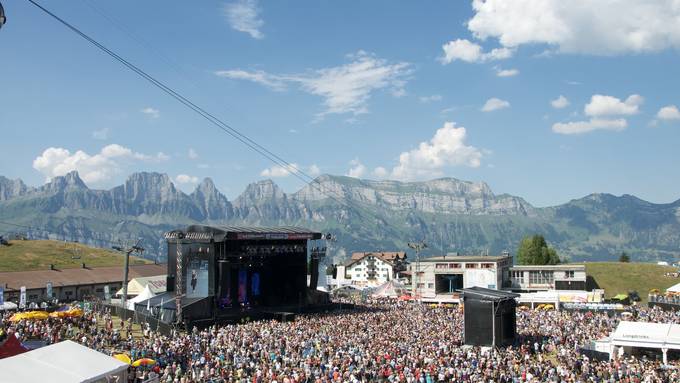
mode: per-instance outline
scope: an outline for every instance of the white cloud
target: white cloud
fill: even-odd
[[[442,100],[442,96],[438,94],[434,94],[434,95],[427,96],[423,96],[419,97],[420,102],[423,103],[428,103]]]
[[[506,59],[511,57],[514,53],[512,49],[503,47],[494,49],[488,52],[483,52],[482,46],[467,39],[457,39],[448,42],[442,46],[445,55],[439,59],[444,64],[448,64],[457,60],[473,63],[478,63]]]
[[[318,176],[320,173],[321,175],[321,169],[316,164],[312,164],[309,168],[308,170],[308,174],[312,176]]]
[[[185,174],[180,174],[176,176],[175,181],[179,184],[197,184],[199,181],[198,177]]]
[[[317,164],[313,164],[306,168],[301,166],[296,163],[291,163],[290,166],[274,165],[261,171],[260,175],[264,177],[274,177],[278,178],[287,177],[295,172],[304,172],[311,176],[316,176],[322,173],[320,169]]]
[[[223,70],[214,72],[217,76],[222,77],[239,80],[244,80],[251,81],[270,88],[277,91],[282,91],[286,89],[285,77],[278,76],[269,74],[263,71],[256,71],[250,72],[238,69],[233,70]]]
[[[559,97],[555,99],[550,101],[551,106],[556,109],[562,109],[568,106],[569,106],[570,102],[569,101],[565,96],[561,95]]]
[[[493,97],[493,98],[488,99],[480,110],[484,112],[489,112],[506,108],[510,107],[510,103],[507,101]]]
[[[366,167],[360,162],[358,158],[354,158],[356,159],[351,160],[349,164],[350,164],[350,168],[348,171],[346,175],[350,177],[357,178],[361,178],[366,172]]]
[[[240,70],[227,70],[215,72],[216,75],[229,78],[252,81],[276,90],[284,90],[288,84],[297,84],[303,91],[323,98],[325,110],[317,115],[321,118],[328,114],[340,114],[349,113],[356,115],[368,112],[368,102],[374,92],[386,88],[394,97],[402,97],[405,93],[404,87],[408,76],[412,71],[410,64],[404,62],[390,63],[366,52],[361,51],[348,56],[353,62],[339,66],[315,70],[306,74],[284,75],[275,75],[260,71],[251,72]]]
[[[97,130],[92,132],[92,138],[99,140],[104,140],[108,139],[109,131],[110,131],[109,128],[102,128],[104,129]]]
[[[511,77],[515,76],[519,74],[519,70],[517,69],[506,69],[496,68],[496,75],[499,77]]]
[[[618,119],[604,119],[592,118],[587,121],[580,121],[564,123],[555,123],[552,127],[552,131],[559,134],[563,134],[567,135],[588,133],[597,130],[620,131],[624,130],[627,126],[627,122],[624,118]]]
[[[644,98],[636,94],[631,95],[624,101],[612,96],[595,94],[591,97],[591,101],[585,106],[584,111],[586,115],[591,116],[633,115],[639,113],[639,106],[643,103]]]
[[[293,163],[288,167],[280,165],[274,165],[261,171],[260,175],[264,177],[286,177],[290,175],[292,171],[298,170],[298,164]]]
[[[166,161],[170,158],[161,152],[154,155],[148,155],[136,152],[117,144],[110,144],[101,149],[99,153],[91,155],[81,150],[72,153],[68,149],[53,147],[45,149],[41,155],[34,159],[32,166],[46,177],[46,182],[54,177],[63,175],[75,170],[85,182],[95,184],[110,180],[116,174],[120,173],[125,166],[139,161],[150,162]]]
[[[147,107],[143,109],[142,108],[141,113],[145,114],[151,118],[156,119],[160,117],[160,111],[157,109],[151,107]]]
[[[680,110],[674,105],[669,105],[661,108],[657,113],[656,117],[661,120],[680,120]]]
[[[193,148],[189,148],[188,153],[188,158],[192,160],[195,160],[199,158],[199,156],[197,152]]]
[[[680,30],[677,26],[680,18],[680,5],[677,0],[620,0],[602,1],[580,0],[473,0],[474,16],[468,21],[467,26],[475,38],[482,40],[494,38],[504,47],[513,48],[523,45],[547,45],[551,50],[561,53],[578,53],[598,55],[610,55],[651,52],[680,47]]]
[[[456,127],[454,122],[446,122],[443,127],[437,130],[433,138],[428,142],[421,142],[417,148],[401,153],[399,157],[399,164],[391,171],[391,176],[396,179],[407,180],[429,178],[441,176],[444,168],[448,166],[467,166],[475,168],[481,166],[482,151],[472,146],[466,145],[466,129],[462,127]]]
[[[260,10],[256,0],[237,0],[225,6],[225,11],[228,22],[233,29],[242,32],[248,33],[252,38],[259,39],[264,38],[264,34],[259,29],[264,25],[264,21],[259,16]]]
[[[389,171],[385,168],[381,166],[377,166],[373,171],[373,175],[378,178],[384,178],[388,176],[389,175]]]

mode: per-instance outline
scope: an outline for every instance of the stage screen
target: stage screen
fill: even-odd
[[[207,297],[208,295],[209,279],[209,273],[208,269],[209,261],[208,259],[193,258],[188,260],[186,275],[186,297],[190,298]]]

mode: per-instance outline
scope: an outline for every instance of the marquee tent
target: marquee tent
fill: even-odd
[[[621,321],[611,336],[611,344],[616,347],[624,347],[647,348],[659,349],[663,352],[664,363],[668,363],[666,354],[668,349],[680,350],[680,325],[676,324],[662,323],[632,322],[625,321]]]
[[[42,381],[49,381],[65,383],[84,383],[106,381],[114,381],[123,382],[127,381],[127,373],[128,365],[116,359],[71,341],[64,341],[0,360],[0,369],[3,383],[18,383]]]
[[[665,291],[669,292],[680,293],[680,283],[679,283],[670,287]]]
[[[135,306],[135,303],[139,303],[140,302],[145,301],[155,296],[155,295],[151,290],[149,286],[147,285],[141,293],[134,298],[133,298],[126,302],[127,308],[130,310],[134,310]]]
[[[12,302],[7,301],[2,304],[0,304],[0,311],[11,310],[15,310],[18,308],[17,304]]]
[[[397,282],[393,281],[388,281],[375,288],[372,294],[373,297],[381,297],[398,298],[406,290],[405,286]]]
[[[141,294],[145,287],[149,286],[151,291],[156,295],[165,292],[167,289],[167,275],[158,275],[156,276],[144,277],[140,277],[132,279],[128,282],[128,296],[135,296]],[[123,290],[122,288],[116,292],[116,296],[123,296]]]

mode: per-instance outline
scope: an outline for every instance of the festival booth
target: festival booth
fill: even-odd
[[[146,285],[141,293],[134,298],[131,299],[126,302],[127,307],[130,311],[135,309],[135,304],[141,302],[146,301],[154,297],[155,295],[151,290],[148,285]]]
[[[127,293],[128,297],[140,295],[147,286],[154,295],[163,294],[167,289],[167,275],[159,275],[157,276],[146,277],[142,277],[131,279],[128,283],[128,289]],[[123,288],[122,288],[116,292],[116,296],[123,296]]]
[[[12,302],[7,301],[1,304],[0,305],[0,311],[4,311],[15,310],[18,308],[17,304]]]
[[[611,337],[612,355],[631,354],[642,349],[649,349],[660,350],[662,354],[664,364],[668,364],[668,352],[671,350],[680,350],[680,325],[675,324],[661,323],[633,322],[621,321]]]
[[[377,287],[372,293],[372,297],[381,298],[397,298],[404,294],[407,290],[405,286],[399,282],[393,281],[388,281]]]
[[[0,360],[1,381],[5,383],[18,383],[42,381],[48,381],[64,383],[115,382],[127,382],[127,372],[129,365],[116,359],[71,341],[64,341]]]

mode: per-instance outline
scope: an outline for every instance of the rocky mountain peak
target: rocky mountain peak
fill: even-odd
[[[24,195],[28,193],[30,189],[25,185],[21,179],[12,180],[2,176],[0,176],[0,201],[7,200]]]
[[[285,198],[285,193],[281,190],[279,186],[270,179],[264,180],[249,184],[244,191],[237,199],[245,200],[276,200]]]
[[[41,190],[54,193],[61,192],[67,190],[88,189],[87,187],[80,177],[77,171],[72,171],[63,176],[58,176],[53,178],[46,184],[41,188]]]
[[[130,175],[123,186],[126,198],[137,201],[140,200],[150,200],[165,201],[179,198],[183,193],[177,190],[168,175],[154,172],[141,172]]]

